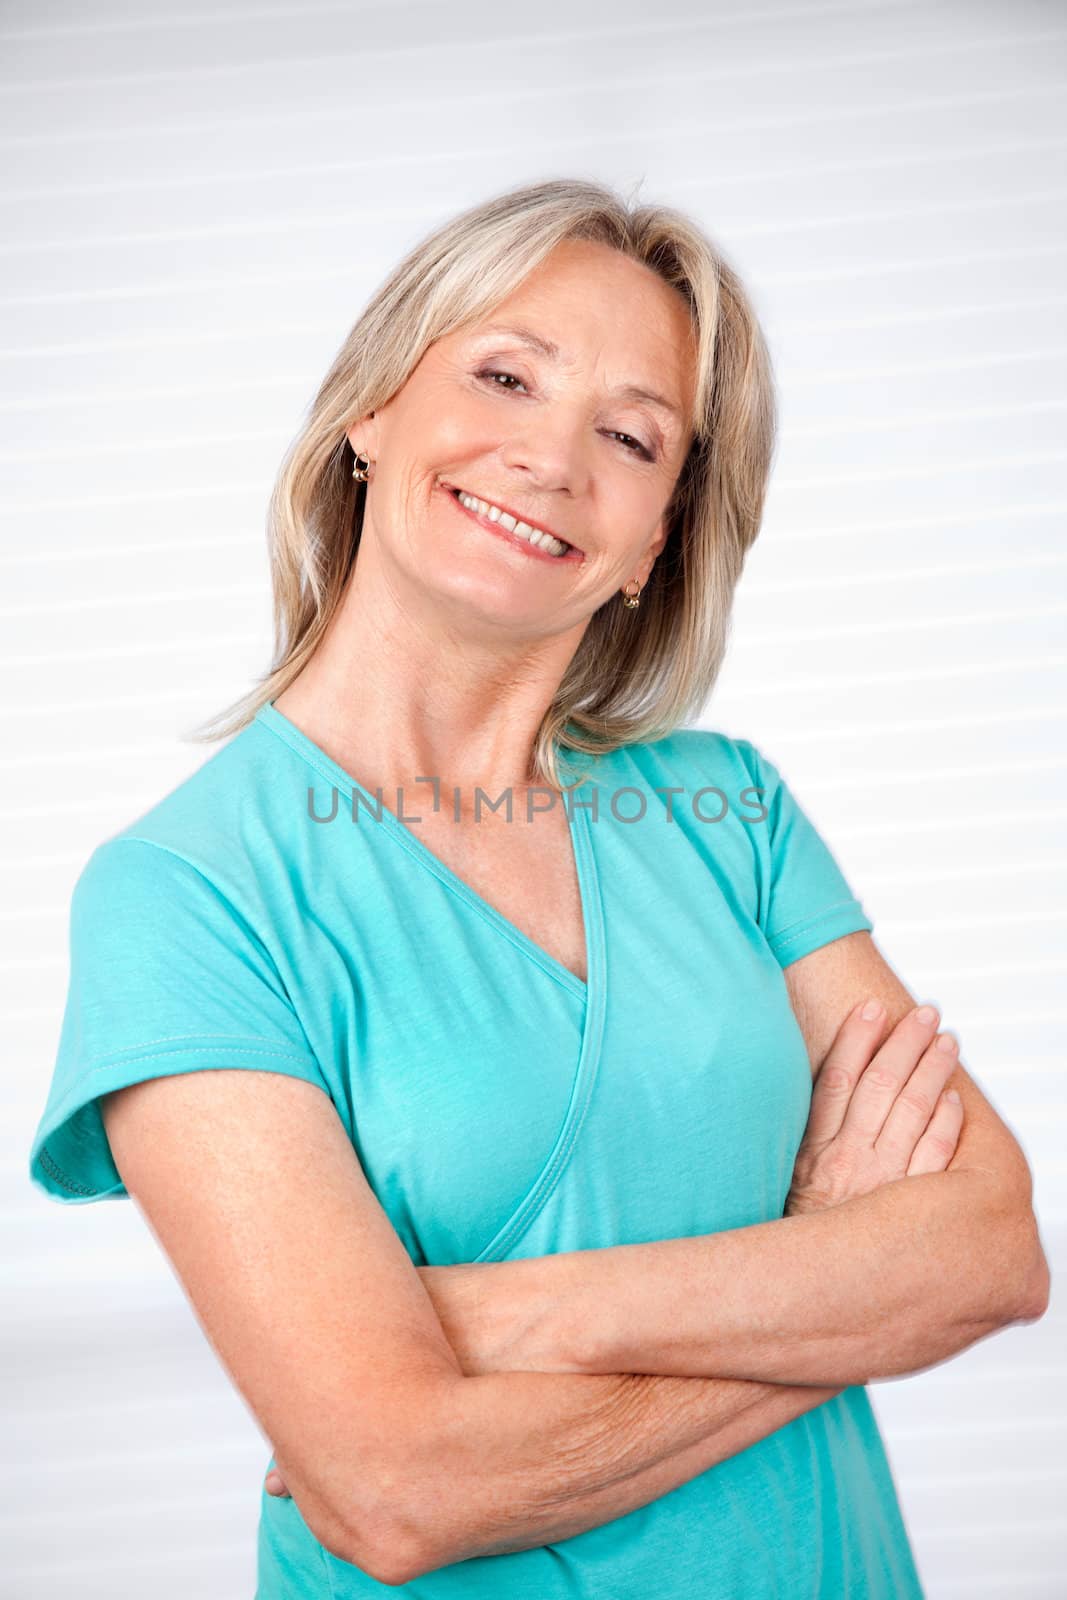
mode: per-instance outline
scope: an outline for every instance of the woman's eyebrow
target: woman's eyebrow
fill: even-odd
[[[550,359],[558,359],[560,352],[559,346],[523,325],[492,323],[483,325],[479,332],[508,335],[516,338]],[[682,413],[677,405],[658,392],[636,384],[626,384],[617,386],[614,392],[625,398],[645,401],[666,412],[678,422],[682,422]]]

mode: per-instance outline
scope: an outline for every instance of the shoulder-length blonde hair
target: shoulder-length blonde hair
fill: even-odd
[[[235,733],[293,681],[310,659],[341,601],[360,543],[367,487],[352,480],[353,451],[346,435],[353,423],[386,403],[402,387],[432,342],[493,311],[560,242],[576,238],[603,242],[655,271],[685,297],[693,320],[697,363],[690,449],[671,496],[668,537],[635,611],[614,597],[595,612],[537,732],[533,753],[535,780],[562,789],[557,753],[568,749],[592,754],[664,736],[701,713],[724,659],[733,594],[748,550],[758,534],[775,444],[777,413],[771,363],[758,320],[738,277],[696,223],[670,206],[629,204],[608,187],[585,180],[561,179],[512,189],[449,220],[412,249],[380,287],[349,334],[315,396],[307,422],[286,453],[272,493],[267,517],[274,618],[274,662],[253,690],[190,736],[211,741]]]

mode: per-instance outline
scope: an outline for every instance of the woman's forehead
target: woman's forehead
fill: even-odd
[[[609,386],[623,399],[652,404],[677,426],[688,427],[691,417],[697,347],[696,332],[689,306],[680,293],[648,269],[642,269],[649,282],[628,283],[626,295],[611,294],[612,283],[599,282],[597,294],[589,293],[588,268],[579,294],[574,294],[575,282],[524,280],[519,289],[446,337],[449,349],[498,341],[519,346],[562,370],[577,370],[590,363],[610,373]],[[635,294],[641,313],[635,316]]]

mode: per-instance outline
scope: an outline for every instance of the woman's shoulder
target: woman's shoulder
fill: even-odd
[[[687,726],[678,728],[657,739],[624,745],[613,753],[612,770],[629,765],[644,777],[650,785],[658,785],[665,781],[680,781],[695,788],[733,783],[751,784],[760,782],[761,771],[760,753],[751,741],[716,728]]]
[[[246,725],[161,796],[100,841],[92,851],[79,880],[79,886],[105,888],[124,883],[130,892],[139,884],[145,893],[192,874],[219,885],[232,885],[251,861],[257,837],[277,839],[279,818],[269,814],[278,801],[267,766],[270,751],[265,749],[255,721]]]

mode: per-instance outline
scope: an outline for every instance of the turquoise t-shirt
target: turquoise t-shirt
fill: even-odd
[[[277,1071],[316,1083],[333,1102],[371,1185],[415,1265],[504,1260],[740,1228],[781,1217],[812,1094],[810,1065],[781,969],[826,942],[872,925],[828,848],[772,764],[750,741],[696,728],[572,764],[586,778],[567,804],[585,920],[589,977],[584,983],[470,888],[422,843],[414,817],[431,805],[430,784],[406,789],[402,823],[270,704],[165,798],[93,852],[72,893],[69,990],[51,1088],[30,1155],[33,1182],[69,1204],[125,1196],[99,1115],[98,1095],[149,1077],[222,1067]],[[695,1600],[904,1600],[923,1595],[867,1387],[856,1385],[645,1506],[558,1543],[451,1564],[397,1589],[324,1551],[293,1501],[261,1491],[257,1600],[347,1600],[401,1592],[422,1600]]]

